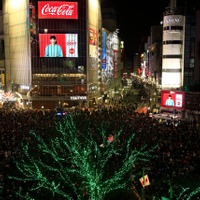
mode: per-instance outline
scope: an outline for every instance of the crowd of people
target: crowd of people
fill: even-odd
[[[100,125],[102,121],[106,121],[108,125],[108,134],[115,134],[122,126],[124,131],[124,140],[129,134],[136,133],[135,144],[136,147],[140,147],[147,144],[151,146],[158,144],[160,145],[156,151],[156,156],[145,165],[139,162],[137,166],[137,170],[133,168],[133,173],[138,173],[138,169],[145,169],[150,181],[150,186],[146,188],[145,193],[151,196],[169,196],[170,183],[174,186],[173,190],[177,189],[179,185],[194,188],[200,184],[200,173],[198,163],[200,163],[200,151],[199,146],[200,140],[200,136],[197,130],[189,124],[180,122],[176,125],[163,123],[144,114],[135,112],[137,106],[133,105],[126,106],[119,104],[118,105],[107,107],[102,106],[92,111],[87,109],[85,110],[79,110],[72,111],[75,120],[79,122],[78,126],[82,127],[87,124],[86,121],[90,122],[90,124]],[[39,110],[14,110],[10,111],[2,109],[0,111],[0,136],[1,140],[0,145],[0,193],[1,199],[14,199],[13,188],[15,187],[14,182],[7,177],[10,172],[14,170],[13,159],[20,156],[22,150],[20,144],[24,139],[28,139],[30,130],[37,130],[38,135],[46,129],[50,128],[53,122],[59,118],[55,115],[55,111],[46,111],[45,113]],[[134,184],[141,193],[141,186],[139,180],[134,180]]]

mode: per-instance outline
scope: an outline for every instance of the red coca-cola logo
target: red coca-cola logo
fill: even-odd
[[[59,7],[55,6],[54,7],[49,5],[50,4],[47,4],[42,8],[41,13],[42,11],[42,15],[72,15],[73,13],[73,7],[75,7],[67,4],[64,4],[60,6]]]
[[[72,48],[70,48],[69,51],[70,54],[74,54],[75,52],[76,51]]]
[[[60,19],[78,19],[78,15],[77,2],[47,2],[39,1],[38,4],[38,18],[41,19],[51,19],[55,18]]]

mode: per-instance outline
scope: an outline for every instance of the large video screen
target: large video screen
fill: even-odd
[[[182,109],[184,108],[185,93],[182,91],[176,91],[166,90],[162,90],[161,93],[161,106],[165,108]]]
[[[78,38],[77,34],[63,34],[46,33],[42,34],[39,34],[39,43],[40,57],[78,57]]]

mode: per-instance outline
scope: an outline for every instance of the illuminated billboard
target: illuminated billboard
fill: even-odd
[[[104,30],[102,33],[102,69],[104,69],[105,71],[106,67],[106,55],[107,57],[106,48],[106,42],[107,34]]]
[[[161,93],[161,107],[167,108],[178,109],[176,110],[180,109],[184,109],[185,92],[181,91],[162,90]]]
[[[90,57],[97,58],[98,58],[98,34],[97,30],[93,29],[94,28],[89,28],[89,51]]]
[[[73,2],[55,1],[39,1],[38,4],[38,18],[41,19],[78,19],[78,4],[77,2]]]
[[[56,34],[50,33],[52,34],[39,34],[39,41],[40,57],[78,57],[78,38],[77,34]]]

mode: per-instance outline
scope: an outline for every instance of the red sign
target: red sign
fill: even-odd
[[[139,179],[143,187],[150,185],[150,181],[149,180],[148,175],[146,175],[144,176]]]
[[[161,93],[161,106],[165,108],[171,108],[175,109],[180,110],[184,108],[185,94],[183,91],[179,91],[173,90],[175,91],[171,90],[173,91],[167,90],[162,90]]]
[[[78,19],[78,4],[77,2],[73,2],[55,1],[39,1],[38,4],[38,18],[41,19]]]
[[[75,51],[72,47],[69,51],[70,54],[74,54],[75,52]]]

